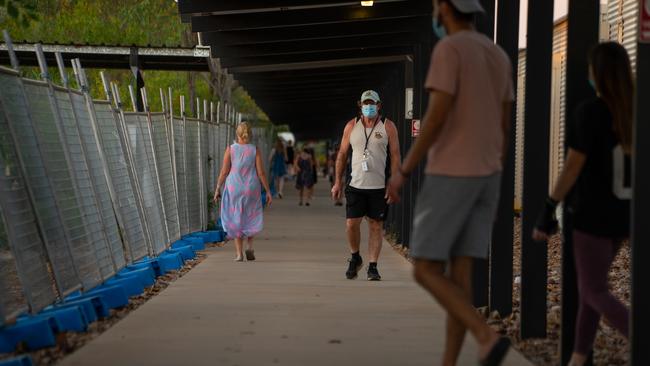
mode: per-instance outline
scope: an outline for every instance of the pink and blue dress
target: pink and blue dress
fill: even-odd
[[[256,146],[251,144],[236,144],[230,145],[231,166],[222,195],[221,212],[221,219],[223,227],[229,238],[242,238],[254,236],[263,230],[263,207],[261,193],[261,185],[256,169]]]

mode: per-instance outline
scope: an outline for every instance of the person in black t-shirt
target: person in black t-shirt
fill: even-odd
[[[557,203],[565,199],[570,190],[574,189],[573,197],[567,205],[574,218],[573,245],[579,292],[579,307],[576,325],[574,349],[569,366],[580,366],[585,363],[592,349],[600,317],[604,316],[612,326],[628,337],[628,308],[609,292],[607,280],[608,272],[622,241],[629,236],[630,225],[629,218],[631,192],[630,183],[630,156],[632,141],[633,96],[634,90],[629,56],[624,48],[617,43],[607,42],[596,46],[590,56],[590,83],[596,89],[597,97],[582,104],[577,108],[573,124],[569,128],[567,139],[569,149],[563,171],[536,222],[533,238],[538,241],[544,241],[557,230],[558,224],[555,214]]]

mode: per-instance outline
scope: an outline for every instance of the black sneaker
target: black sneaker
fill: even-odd
[[[376,266],[369,266],[368,269],[367,273],[367,277],[368,281],[379,281],[381,280],[381,276],[380,276]]]
[[[351,280],[357,278],[358,274],[358,272],[362,267],[363,262],[360,256],[357,260],[353,257],[348,260],[349,264],[348,269],[346,272],[346,278]]]

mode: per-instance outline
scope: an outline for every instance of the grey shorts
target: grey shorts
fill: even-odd
[[[448,261],[450,258],[464,256],[479,258],[487,258],[490,241],[498,203],[501,174],[497,173],[493,175],[484,177],[454,177],[434,175],[427,175],[418,196],[414,214],[414,221],[410,247],[410,255],[414,258],[441,261]]]

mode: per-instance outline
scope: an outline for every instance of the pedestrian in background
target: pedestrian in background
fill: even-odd
[[[271,151],[269,159],[269,162],[271,174],[271,180],[273,183],[278,196],[281,200],[283,197],[283,192],[285,180],[285,176],[287,175],[287,166],[286,168],[287,155],[286,150],[284,144],[281,139],[278,138],[273,149]]]
[[[417,282],[434,297],[447,312],[446,342],[442,365],[456,365],[467,329],[475,338],[479,347],[479,360],[482,365],[500,365],[509,348],[509,339],[498,335],[472,305],[471,294],[472,265],[474,258],[487,258],[490,240],[497,207],[503,161],[507,153],[511,106],[514,99],[511,62],[505,52],[490,39],[476,31],[473,24],[476,14],[484,12],[479,0],[435,0],[434,5],[433,28],[440,41],[435,45],[425,86],[430,93],[427,110],[424,116],[420,134],[405,159],[399,173],[391,177],[388,193],[392,199],[399,200],[399,192],[406,179],[428,152],[425,180],[416,201],[410,254],[415,259],[414,276]]]
[[[250,125],[246,122],[242,122],[236,127],[236,142],[226,148],[221,171],[217,181],[214,197],[215,202],[221,201],[221,221],[228,238],[234,239],[236,252],[235,261],[243,262],[243,241],[247,239],[246,259],[250,261],[255,260],[253,244],[255,235],[263,230],[263,209],[261,191],[263,186],[266,191],[266,203],[268,207],[272,200],[260,151],[255,145],[251,144],[252,132]]]
[[[574,188],[573,199],[567,203],[573,216],[573,249],[579,293],[579,304],[575,330],[574,349],[569,366],[583,366],[593,349],[593,345],[601,316],[625,337],[629,334],[629,312],[625,305],[610,292],[608,286],[608,272],[623,240],[628,239],[630,231],[631,165],[633,104],[634,86],[629,57],[624,47],[617,43],[607,42],[596,46],[589,56],[590,83],[595,89],[597,97],[587,101],[578,107],[567,134],[568,153],[561,173],[537,220],[533,238],[538,241],[544,241],[559,228],[555,213],[558,203],[565,200],[569,191]]]
[[[314,173],[313,169],[314,165],[312,155],[303,148],[297,155],[294,168],[297,175],[296,178],[296,188],[299,192],[299,206],[303,205],[310,206],[311,199],[312,199],[314,183]]]

